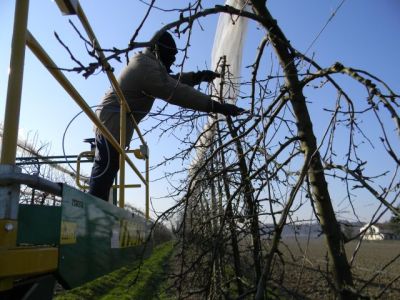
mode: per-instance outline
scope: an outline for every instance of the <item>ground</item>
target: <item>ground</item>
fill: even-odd
[[[161,245],[154,249],[152,256],[141,263],[143,264],[136,263],[122,268],[107,275],[97,279],[82,286],[56,295],[55,299],[60,300],[106,300],[117,299],[121,300],[130,299],[161,299],[165,300],[170,299],[165,292],[163,285],[168,266],[168,262],[172,252],[173,246],[170,241]]]
[[[280,286],[287,290],[298,299],[334,299],[334,294],[329,292],[331,283],[327,280],[326,274],[327,268],[327,261],[326,250],[322,239],[311,239],[307,246],[307,240],[301,240],[297,242],[293,239],[288,239],[283,242],[288,247],[281,247],[281,250],[287,261],[284,266],[278,262],[275,267],[275,281],[280,282]],[[361,289],[362,295],[388,299],[400,299],[400,241],[363,241],[359,250],[354,259],[352,266],[353,273],[357,290]],[[346,245],[347,256],[351,259],[352,255],[357,247],[357,242],[353,241]],[[303,250],[304,251],[300,251],[299,244]],[[384,268],[389,262],[390,265]]]
[[[57,295],[56,300],[99,299],[105,300],[114,299],[156,299],[167,300],[174,299],[174,290],[168,290],[171,280],[168,276],[172,264],[173,242],[168,242],[156,248],[152,256],[143,262],[139,269],[137,263],[123,268],[78,288]],[[278,262],[274,266],[274,287],[269,286],[283,295],[282,300],[286,297],[297,299],[335,299],[326,275],[327,267],[326,249],[322,239],[300,240],[288,239],[283,241],[280,249],[282,254],[286,261],[284,265]],[[352,265],[356,288],[362,291],[362,295],[388,299],[400,299],[400,241],[364,241],[356,255]],[[358,243],[353,241],[346,245],[347,256],[351,258]]]

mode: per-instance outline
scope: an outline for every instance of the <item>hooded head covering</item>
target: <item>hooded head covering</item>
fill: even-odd
[[[166,68],[168,72],[171,72],[171,67],[175,60],[175,55],[178,53],[176,44],[172,36],[169,32],[166,31],[162,33],[162,34],[157,41],[154,48],[153,47],[153,51],[155,51],[159,58]]]

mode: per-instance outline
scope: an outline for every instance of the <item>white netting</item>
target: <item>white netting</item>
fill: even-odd
[[[228,103],[236,103],[236,100],[238,93],[239,80],[242,60],[242,55],[245,35],[247,27],[247,19],[243,17],[222,13],[219,18],[214,40],[214,43],[212,51],[211,64],[213,70],[217,70],[221,59],[224,55],[226,58],[226,63],[229,74],[229,80],[224,87],[224,100]],[[241,10],[246,8],[245,7],[246,0],[227,0],[225,4]],[[216,93],[219,94],[220,79],[217,78],[214,82],[215,87],[217,88]]]
[[[221,59],[225,56],[225,61],[226,69],[229,73],[229,80],[225,80],[223,91],[224,102],[235,104],[239,90],[240,72],[241,68],[244,39],[247,27],[247,19],[243,17],[222,13],[219,18],[214,40],[211,61],[212,70],[220,72],[220,65]],[[216,129],[214,125],[216,120],[210,117],[207,123],[204,127],[202,136],[198,141],[196,145],[197,150],[196,155],[191,165],[191,174],[196,168],[197,165],[203,161],[207,150],[215,135]],[[247,0],[227,0],[224,4],[240,9],[245,9]],[[211,93],[215,96],[219,96],[220,92],[220,85],[221,79],[217,78],[213,81],[214,88]],[[218,115],[218,118],[223,117]]]

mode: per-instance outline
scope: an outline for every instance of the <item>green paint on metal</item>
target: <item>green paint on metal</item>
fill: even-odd
[[[143,217],[129,212],[97,198],[63,184],[62,213],[60,243],[59,275],[65,287],[75,287],[99,277],[136,260],[143,252],[143,246],[149,231],[149,226]],[[149,244],[144,251],[151,252]]]
[[[147,256],[151,251],[151,246],[143,247],[149,233],[149,224],[143,216],[133,214],[104,201],[63,184],[63,193],[62,206],[20,205],[18,219],[18,232],[17,241],[18,245],[54,245],[59,247],[59,265],[57,273],[63,284],[66,288],[75,287],[99,277],[136,260],[143,255]]]
[[[18,224],[17,245],[59,245],[60,235],[61,207],[53,206],[23,205],[19,205],[18,220]]]

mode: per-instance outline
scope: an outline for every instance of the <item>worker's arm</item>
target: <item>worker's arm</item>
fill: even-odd
[[[190,86],[177,81],[168,74],[163,66],[159,64],[151,64],[147,66],[147,71],[142,80],[142,87],[144,93],[153,97],[162,99],[170,103],[181,107],[203,112],[212,112],[235,116],[243,112],[244,110],[232,104],[222,104],[211,99],[211,97],[202,93]]]
[[[186,72],[175,74],[170,75],[171,77],[180,82],[188,85],[193,86],[200,84],[202,82],[210,82],[214,80],[215,78],[220,77],[220,74],[214,72],[209,70],[202,70],[204,71],[190,72]]]

